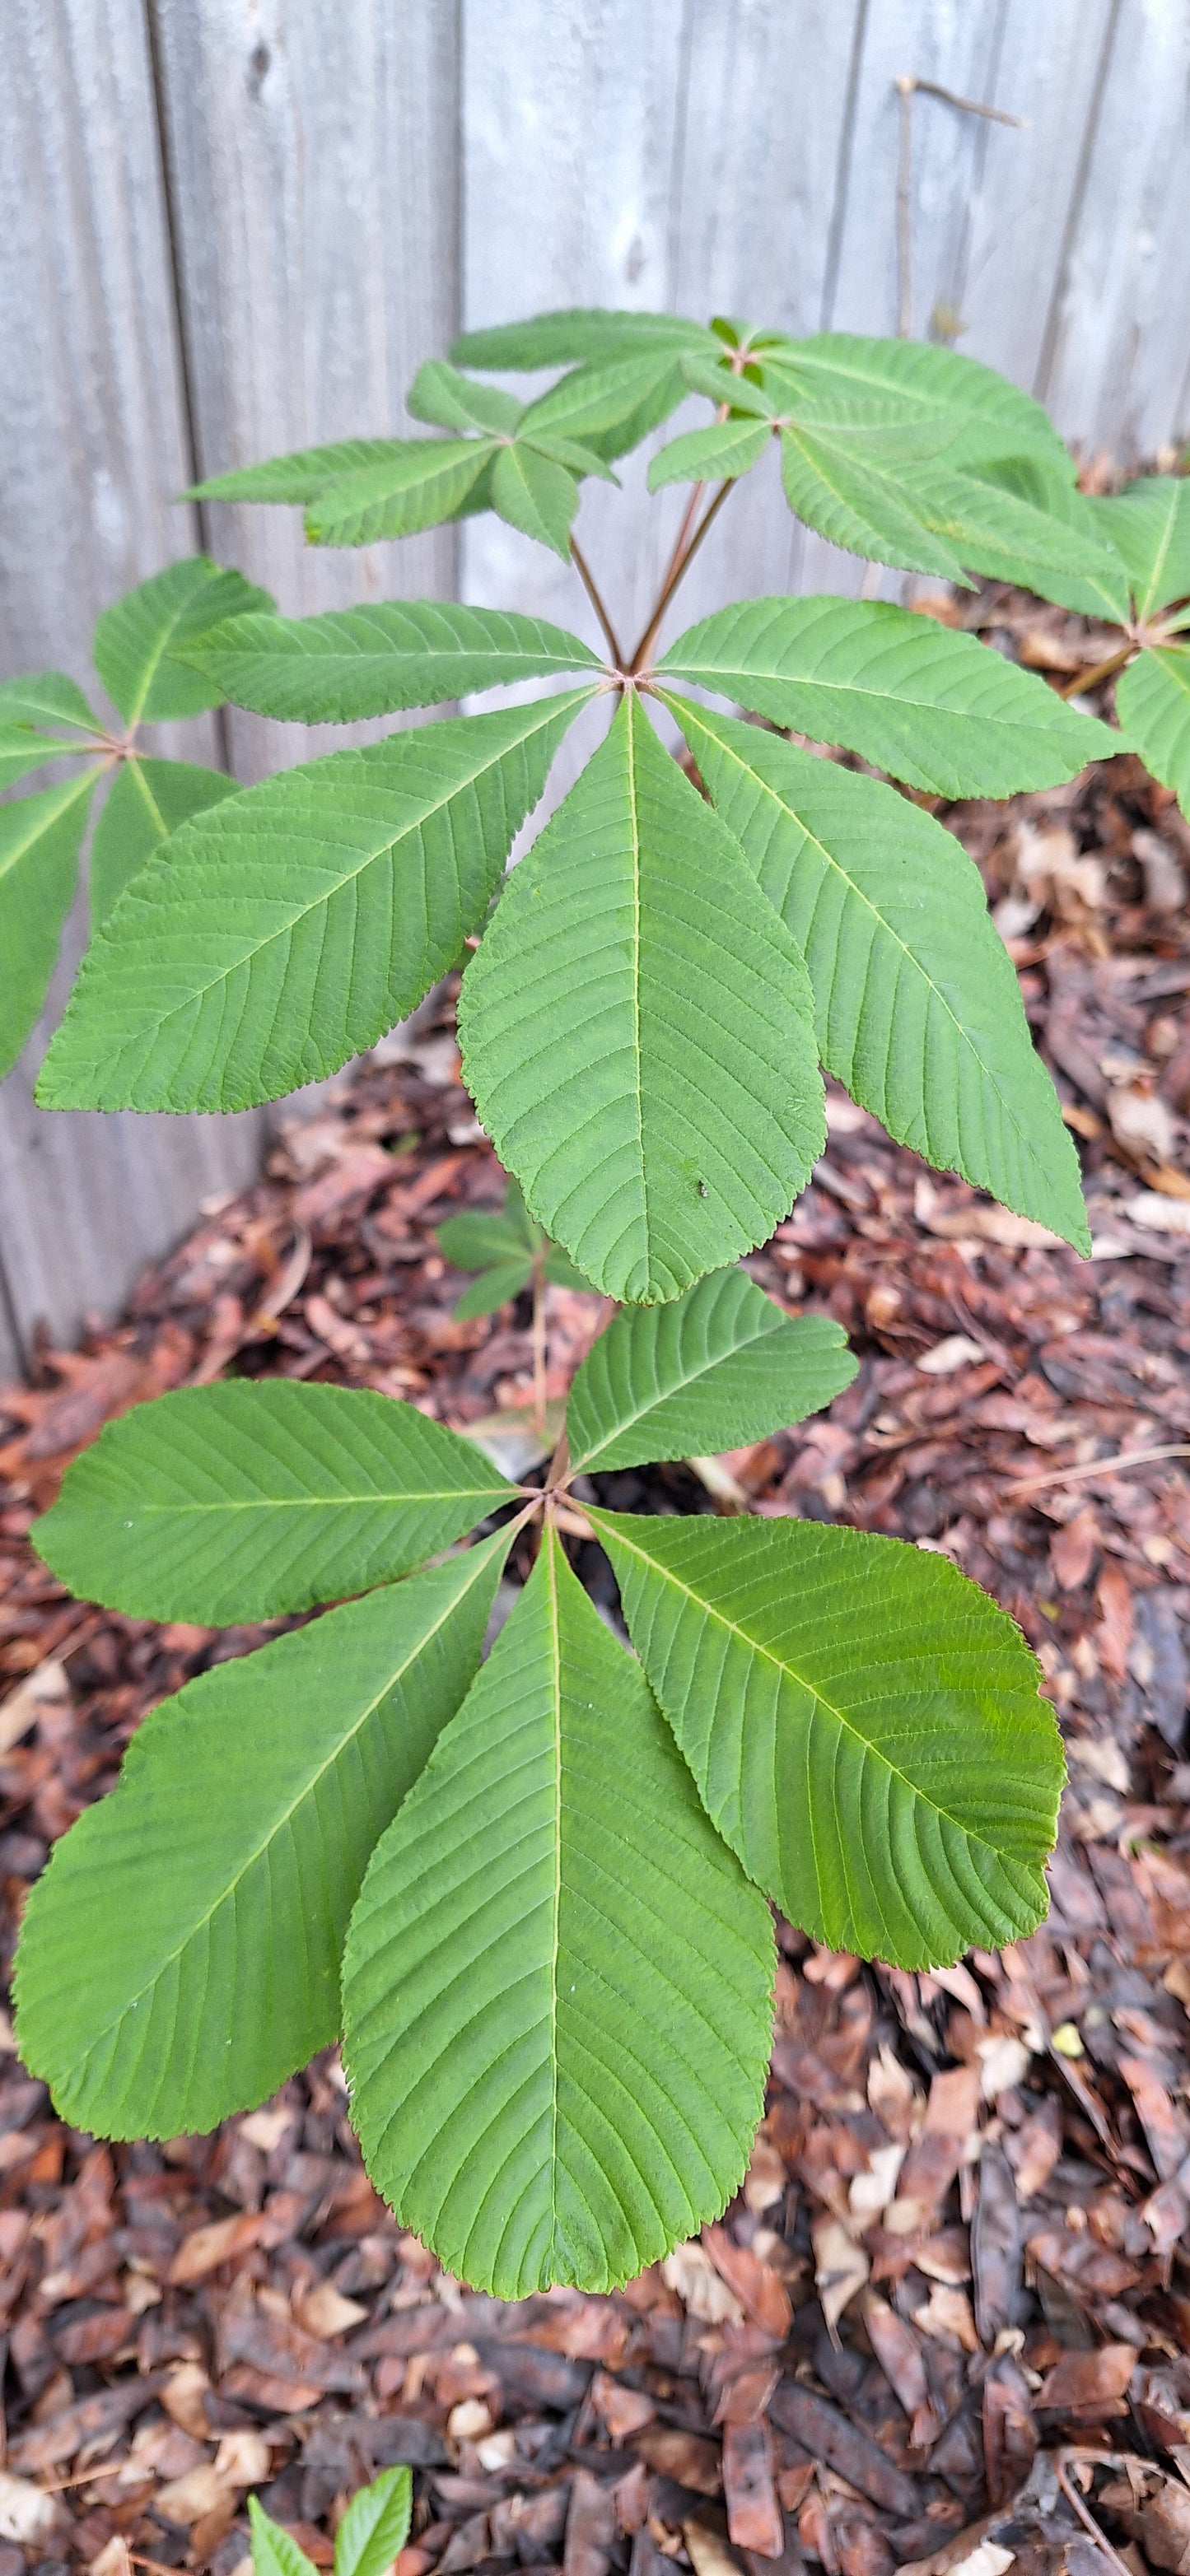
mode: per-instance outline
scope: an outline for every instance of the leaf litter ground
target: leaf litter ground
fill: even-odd
[[[8,2339],[0,2572],[190,2566],[228,2576],[247,2562],[245,2494],[252,2487],[321,2565],[349,2494],[386,2463],[412,2462],[419,2501],[399,2576],[562,2563],[570,2576],[725,2576],[821,2566],[828,2576],[1090,2572],[1105,2545],[1131,2570],[1190,2565],[1190,1769],[1184,1740],[1190,1612],[1190,945],[1184,904],[1190,837],[1167,796],[1124,758],[1050,794],[940,810],[980,863],[1041,1044],[1082,1144],[1096,1258],[1088,1265],[957,1182],[935,1177],[833,1089],[828,1150],[795,1213],[747,1268],[790,1311],[830,1312],[852,1334],[861,1374],[827,1414],[731,1458],[596,1478],[598,1498],[621,1510],[791,1512],[898,1534],[950,1554],[1009,1608],[1040,1654],[1071,1762],[1049,1923],[1029,1941],[932,1978],[864,1967],[783,1929],[770,2103],[745,2186],[721,2225],[610,2300],[560,2293],[510,2305],[469,2294],[396,2227],[363,2176],[333,2054],[213,2138],[111,2150],[62,2127],[12,2054],[0,2056],[0,2333]],[[141,1281],[123,1324],[42,1356],[34,1386],[0,1390],[0,1857],[7,1943],[52,1839],[107,1786],[143,1712],[194,1673],[292,1622],[220,1632],[144,1624],[69,1601],[24,1540],[75,1451],[132,1402],[231,1368],[382,1389],[459,1426],[501,1416],[504,1458],[520,1472],[532,1452],[528,1310],[462,1323],[434,1226],[499,1196],[500,1179],[459,1082],[449,995],[337,1085],[311,1121],[286,1125],[259,1186],[210,1210],[185,1245]],[[989,591],[965,615],[1015,659],[1073,676],[1103,654],[1081,621]],[[550,1290],[553,1401],[604,1317],[600,1299]],[[581,1538],[570,1551],[602,1609],[617,1616],[607,1561]]]

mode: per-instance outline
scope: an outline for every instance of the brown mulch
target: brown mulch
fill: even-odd
[[[931,1174],[835,1090],[828,1153],[790,1220],[746,1266],[790,1311],[830,1311],[853,1335],[861,1374],[827,1414],[725,1461],[597,1479],[602,1498],[632,1509],[791,1511],[894,1533],[948,1553],[1010,1608],[1039,1652],[1071,1761],[1048,1925],[1025,1943],[925,1977],[827,1955],[784,1927],[770,2103],[746,2183],[722,2225],[611,2300],[559,2293],[507,2305],[468,2293],[395,2225],[362,2176],[334,2054],[214,2137],[110,2149],[63,2127],[13,2055],[0,2056],[0,2336],[6,2338],[6,2472],[0,2480],[0,2572],[190,2566],[226,2576],[246,2562],[249,2488],[324,2566],[345,2499],[383,2464],[413,2463],[418,2504],[400,2576],[562,2562],[570,2576],[657,2576],[666,2557],[702,2576],[819,2566],[830,2576],[889,2576],[900,2566],[1091,2576],[1104,2531],[1129,2570],[1190,2567],[1190,1770],[1183,1743],[1190,1623],[1190,938],[1183,896],[1190,835],[1167,798],[1124,758],[1053,794],[944,812],[983,866],[1035,1028],[1083,1146],[1096,1257],[1087,1264],[957,1181]],[[454,1208],[496,1198],[500,1180],[458,1080],[448,998],[425,1009],[282,1137],[257,1188],[210,1209],[186,1244],[143,1279],[123,1324],[42,1356],[34,1386],[0,1391],[0,1860],[9,1940],[50,1841],[107,1786],[144,1710],[210,1663],[246,1650],[284,1622],[224,1632],[137,1622],[69,1601],[30,1552],[25,1533],[73,1453],[128,1404],[231,1368],[382,1388],[459,1425],[525,1403],[532,1375],[525,1309],[462,1324],[433,1229]],[[1059,612],[984,595],[983,629],[1035,667],[1075,668],[1096,640]],[[554,1396],[603,1317],[601,1300],[550,1291]],[[615,1599],[604,1559],[581,1540],[575,1558],[597,1597]]]

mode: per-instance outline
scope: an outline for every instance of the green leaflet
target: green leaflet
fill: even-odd
[[[1015,497],[1050,522],[1050,537],[1057,533],[1060,551],[1056,559],[1050,541],[1044,562],[1022,551],[1020,579],[1039,595],[1093,618],[1122,622],[1128,614],[1128,578],[1123,561],[1099,512],[1100,507],[1076,489],[1067,473],[1061,474],[1037,454],[986,459],[973,468],[980,481]],[[1070,530],[1076,542],[1072,553],[1065,554],[1061,531]],[[1087,559],[1086,540],[1098,550],[1096,559]]]
[[[317,2576],[312,2563],[288,2530],[275,2522],[266,2514],[256,2494],[248,2496],[253,2576]]]
[[[1076,468],[1042,406],[993,370],[957,352],[927,343],[826,332],[801,341],[770,341],[752,352],[762,369],[764,388],[785,408],[819,421],[889,423],[923,413],[951,414],[960,432],[950,461],[972,467],[991,457],[1036,454],[1051,473],[1073,485]]]
[[[767,423],[737,418],[671,440],[651,461],[648,471],[648,487],[653,492],[673,482],[734,478],[748,471],[764,453],[772,433]]]
[[[95,667],[113,704],[130,724],[192,715],[219,703],[220,692],[206,679],[169,658],[175,647],[185,647],[213,625],[246,610],[272,609],[271,595],[200,555],[174,564],[125,595],[97,619],[94,642]]]
[[[101,726],[76,683],[65,673],[49,671],[0,682],[0,725],[42,726],[46,723],[71,725],[92,733],[100,733]]]
[[[491,437],[468,439],[355,439],[302,451],[209,479],[185,497],[306,504],[306,532],[313,542],[360,544],[411,533],[459,514],[496,449]]]
[[[708,328],[676,315],[570,308],[460,335],[449,352],[455,365],[483,370],[536,370],[578,362],[611,360],[655,349],[673,351],[704,349],[713,355],[722,346]]]
[[[496,1312],[503,1303],[516,1298],[529,1284],[532,1276],[532,1259],[525,1253],[508,1258],[481,1271],[459,1297],[453,1311],[458,1320],[470,1320]]]
[[[1184,813],[1190,818],[1190,646],[1179,644],[1141,652],[1121,673],[1116,685],[1116,702],[1120,720],[1156,778],[1176,793]]]
[[[100,927],[129,880],[183,821],[237,792],[237,782],[225,774],[202,766],[136,755],[121,763],[100,815],[91,849],[89,879],[92,930]]]
[[[606,460],[625,454],[677,407],[687,389],[671,345],[663,341],[629,355],[577,366],[524,412],[522,427],[524,435],[539,436],[552,432],[579,438]]]
[[[569,531],[580,500],[578,483],[570,471],[521,440],[500,448],[493,464],[490,487],[492,506],[506,522],[547,546],[569,563]]]
[[[661,747],[634,695],[624,701],[602,746],[508,883],[493,921],[464,976],[458,1025],[467,1083],[503,1163],[517,1173],[532,1211],[593,1283],[616,1297],[649,1302],[670,1297],[766,1238],[804,1184],[825,1140],[824,1115],[803,968],[793,943],[752,889],[735,843]]]
[[[749,1872],[795,1922],[831,1946],[917,1968],[953,1962],[971,1942],[995,1947],[1033,1930],[1047,1909],[1044,1863],[1053,1844],[1064,1768],[1058,1729],[1037,1690],[1038,1669],[1011,1620],[946,1560],[881,1536],[790,1521],[635,1518],[590,1511],[616,1572],[630,1634],[714,1820]]]
[[[406,407],[415,418],[445,429],[462,431],[476,429],[495,435],[514,433],[526,407],[512,396],[494,387],[477,385],[452,366],[440,360],[428,360],[419,368],[406,399]]]
[[[595,1342],[575,1377],[565,1418],[572,1469],[599,1473],[646,1462],[718,1453],[752,1442],[829,1404],[857,1374],[842,1327],[823,1316],[790,1319],[740,1269],[705,1276],[677,1300],[663,1306],[624,1311]]]
[[[22,777],[51,762],[74,756],[89,755],[93,758],[98,745],[81,742],[72,737],[51,737],[33,732],[25,725],[0,725],[0,789],[13,785]]]
[[[412,2511],[412,2476],[408,2465],[392,2467],[358,2492],[343,2517],[335,2537],[334,2576],[386,2576],[408,2537]]]
[[[980,468],[967,472],[953,471],[954,455],[947,455],[944,470],[927,474],[919,470],[906,480],[924,525],[951,545],[968,569],[1030,588],[1042,596],[1066,600],[1068,594],[1117,603],[1115,614],[1126,615],[1127,592],[1119,557],[1099,535],[1082,495],[1057,486],[1063,498],[1060,516],[1048,499],[1044,508],[1009,488],[1007,481]]]
[[[320,488],[305,509],[305,529],[310,542],[337,545],[361,545],[415,533],[456,516],[497,451],[494,442],[483,437],[472,439],[411,440],[391,443],[390,454],[381,462],[365,465]]]
[[[904,469],[887,470],[881,462],[880,443],[841,438],[835,430],[792,426],[780,432],[782,484],[790,507],[798,517],[836,545],[876,560],[936,574],[960,585],[964,580],[961,558],[950,545],[930,533],[908,487]]]
[[[92,767],[65,783],[0,806],[0,950],[4,963],[0,984],[0,1076],[8,1072],[17,1059],[42,1009],[77,880],[79,851],[98,768]]]
[[[709,1824],[638,1668],[609,1635],[547,1528],[533,1573],[457,1718],[441,1737],[417,1787],[376,1851],[351,1923],[344,1962],[345,2061],[364,2159],[377,2187],[450,2269],[500,2296],[519,2297],[560,2281],[603,2292],[631,2277],[721,2210],[743,2172],[762,2100],[771,2024],[773,1938],[765,1907]]]
[[[442,701],[536,676],[551,677],[600,666],[599,657],[575,637],[547,621],[496,610],[430,602],[387,602],[291,620],[275,616],[241,617],[207,635],[189,657],[233,703],[272,717],[309,723],[345,722]]]
[[[468,1554],[341,1608],[244,1658],[217,1666],[152,1711],[131,1741],[116,1791],[84,1812],[56,1849],[26,1908],[15,1973],[21,2056],[48,2082],[62,2117],[110,2137],[169,2136],[212,2128],[224,2117],[262,2100],[340,2030],[339,1962],[348,1919],[370,1855],[471,1683],[510,1535],[504,1532]]]
[[[404,1016],[458,957],[465,937],[481,923],[516,830],[541,793],[554,751],[588,692],[578,691],[468,719],[449,720],[306,764],[247,789],[184,825],[128,886],[87,955],[40,1080],[44,1106],[210,1109],[248,1107],[331,1072]]]
[[[1190,478],[1165,475],[1137,479],[1116,496],[1094,500],[1089,506],[1104,525],[1127,569],[1138,617],[1145,618],[1190,593]]]
[[[687,631],[662,657],[657,674],[689,680],[821,741],[844,745],[914,786],[950,797],[1001,796],[1066,780],[1089,760],[1110,757],[1122,748],[1119,734],[1069,706],[1041,681],[969,636],[894,606],[823,597],[759,599],[721,610]]]
[[[814,994],[818,1042],[825,1064],[895,1137],[940,1169],[957,1169],[1019,1213],[1033,1217],[1085,1252],[1090,1246],[1076,1154],[1048,1074],[1033,1048],[1013,968],[989,916],[980,875],[953,835],[887,787],[819,760],[770,733],[668,697],[715,804],[806,959]]]
[[[169,1393],[111,1422],[67,1471],[58,1499],[36,1525],[38,1552],[72,1591],[138,1617],[187,1620],[217,1626],[295,1611],[391,1580],[447,1545],[516,1493],[472,1445],[410,1406],[375,1393],[276,1380],[232,1381]]]

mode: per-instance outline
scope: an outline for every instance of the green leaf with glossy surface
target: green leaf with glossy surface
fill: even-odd
[[[972,1942],[994,1948],[1034,1930],[1048,1907],[1043,1867],[1054,1842],[1064,1764],[1056,1724],[1038,1692],[1039,1670],[1012,1621],[948,1561],[886,1537],[792,1521],[634,1518],[590,1511],[615,1570],[630,1634],[714,1821],[751,1875],[793,1921],[830,1946],[919,1968],[953,1962]]]
[[[14,1065],[42,1009],[77,882],[79,853],[91,795],[99,772],[95,767],[62,784],[0,806],[0,957],[0,1076]]]
[[[48,723],[74,726],[91,733],[98,733],[103,729],[77,684],[66,673],[47,671],[0,682],[0,724],[42,726]]]
[[[569,530],[578,507],[579,487],[569,468],[550,459],[522,440],[501,448],[492,467],[490,490],[492,506],[505,521],[558,553],[564,561],[569,562]]]
[[[63,2118],[108,2137],[159,2137],[204,2130],[264,2098],[340,2031],[339,1964],[348,1919],[370,1856],[472,1681],[510,1535],[506,1532],[465,1555],[331,1612],[315,1623],[206,1673],[152,1711],[131,1741],[116,1791],[87,1809],[57,1846],[25,1912],[16,1973],[18,2042],[26,2064],[48,2083]]]
[[[666,1306],[623,1311],[597,1340],[578,1369],[567,1406],[566,1427],[572,1469],[601,1472],[648,1462],[719,1453],[760,1439],[828,1405],[857,1375],[842,1326],[821,1315],[790,1319],[740,1268],[709,1275]]]
[[[253,2576],[317,2576],[312,2563],[288,2530],[273,2521],[260,2505],[258,2497],[253,2494],[248,2499]]]
[[[1190,645],[1174,645],[1142,652],[1122,671],[1116,685],[1116,702],[1120,720],[1154,776],[1176,793],[1184,813],[1190,818]]]
[[[91,849],[89,879],[92,930],[106,919],[126,884],[184,821],[238,792],[238,782],[223,773],[193,764],[136,756],[121,764],[100,814]]]
[[[913,786],[949,797],[1001,796],[1066,780],[1091,759],[1112,757],[1122,747],[1118,733],[1070,707],[1041,681],[968,635],[892,605],[812,596],[753,600],[718,611],[680,637],[658,664],[658,675],[685,678],[813,738],[852,749]]]
[[[1128,570],[1137,616],[1144,618],[1190,593],[1190,478],[1165,475],[1134,480],[1119,495],[1097,499],[1089,505],[1106,529]]]
[[[703,348],[714,354],[720,345],[709,328],[680,316],[632,311],[568,308],[461,335],[453,344],[449,356],[459,366],[490,370],[531,371],[578,362],[612,360],[655,348],[674,351]]]
[[[386,602],[292,620],[273,616],[241,617],[207,635],[191,658],[233,703],[276,718],[310,723],[345,722],[443,701],[496,686],[601,667],[599,656],[580,640],[547,621],[503,611],[432,602]]]
[[[980,874],[952,834],[883,784],[843,770],[763,731],[674,698],[669,700],[712,798],[805,958],[813,988],[819,1047],[828,1069],[902,1141],[940,1169],[956,1169],[1021,1214],[1033,1217],[1085,1252],[1090,1247],[1077,1156],[1048,1073],[1033,1047],[1014,970],[989,915]]]
[[[633,695],[621,706],[606,740],[511,879],[462,986],[458,1029],[468,1085],[502,1162],[517,1173],[533,1213],[598,1288],[630,1300],[666,1299],[766,1238],[804,1184],[826,1136],[804,966],[792,941],[765,905],[735,844],[662,747]]]
[[[540,796],[555,749],[588,693],[580,691],[470,719],[449,720],[316,761],[255,785],[184,825],[128,886],[87,956],[40,1081],[43,1105],[227,1110],[259,1103],[329,1073],[405,1016],[458,957],[465,937],[481,923],[518,826]]]
[[[269,593],[201,555],[176,563],[134,589],[100,616],[95,629],[94,663],[110,699],[130,725],[192,715],[218,704],[221,692],[203,676],[170,658],[174,648],[187,646],[213,625],[248,610],[271,609],[274,604]]]
[[[1127,615],[1127,584],[1121,559],[1093,519],[1085,497],[1037,469],[1032,459],[1023,468],[958,471],[953,450],[944,458],[941,470],[929,473],[919,468],[906,478],[907,490],[926,527],[950,544],[969,570],[1015,583],[1068,605],[1095,604],[1089,613]]]
[[[409,2466],[399,2465],[387,2470],[356,2494],[339,2524],[335,2539],[334,2576],[385,2576],[408,2539],[412,2510],[412,2475]]]
[[[478,1679],[398,1819],[377,1848],[351,1923],[344,1963],[345,2061],[365,2163],[379,2191],[450,2269],[500,2296],[519,2297],[560,2281],[603,2292],[633,2276],[721,2211],[744,2170],[762,2100],[771,2029],[772,1931],[764,1905],[710,1825],[638,1667],[611,1638],[547,1528],[533,1573]]]
[[[771,434],[768,424],[747,419],[725,421],[675,438],[652,459],[648,471],[648,487],[653,492],[673,482],[736,478],[748,471],[765,453]]]
[[[390,1580],[439,1551],[516,1493],[471,1445],[412,1406],[375,1393],[273,1379],[176,1390],[110,1422],[68,1470],[56,1502],[36,1524],[38,1552],[72,1591],[137,1617],[226,1625],[300,1610]]]

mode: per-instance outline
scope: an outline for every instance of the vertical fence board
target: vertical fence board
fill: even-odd
[[[1184,0],[1119,0],[1097,119],[1088,140],[1085,184],[1052,334],[1037,388],[1066,437],[1128,456],[1145,457],[1185,430],[1190,312],[1190,13]]]
[[[139,0],[46,0],[45,7],[9,13],[0,108],[0,672],[63,664],[87,685],[90,630],[96,613],[123,589],[197,544],[194,514],[172,498],[191,479],[150,61]],[[82,904],[70,924],[48,1016],[0,1093],[0,1369],[14,1369],[39,1320],[69,1336],[86,1307],[115,1305],[145,1259],[172,1240],[204,1192],[243,1180],[256,1158],[255,1123],[48,1115],[33,1108],[30,1083],[86,935]],[[210,725],[156,729],[153,747],[211,758],[215,741]]]
[[[282,0],[203,0],[199,7],[152,0],[195,448],[202,476],[345,435],[393,435],[412,428],[402,398],[419,362],[445,348],[458,325],[458,68],[454,1],[339,0],[334,10],[294,10]],[[392,545],[332,551],[307,547],[295,509],[218,505],[204,511],[216,551],[274,592],[288,615],[390,596],[452,596],[456,587],[456,536],[449,527]],[[232,711],[228,722],[236,773],[250,778],[376,732],[275,725]]]

